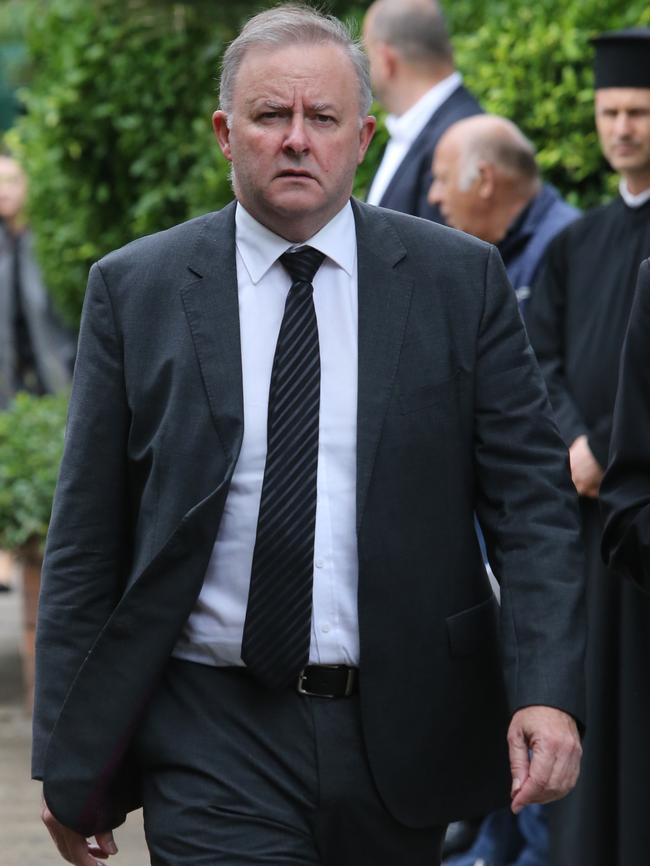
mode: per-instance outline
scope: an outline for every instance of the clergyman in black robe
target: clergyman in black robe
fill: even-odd
[[[650,750],[646,741],[650,730],[650,599],[631,583],[621,580],[605,567],[600,556],[602,525],[598,502],[599,486],[607,463],[621,349],[627,327],[639,264],[650,255],[650,29],[605,34],[596,40],[596,121],[603,153],[621,177],[620,194],[612,203],[588,213],[562,233],[549,248],[547,266],[528,307],[527,324],[530,339],[546,378],[557,421],[569,449],[573,479],[581,499],[582,528],[587,564],[588,646],[586,668],[587,694],[587,728],[581,777],[574,792],[553,809],[551,842],[553,866],[630,866],[650,863],[650,824],[647,813],[650,772]]]

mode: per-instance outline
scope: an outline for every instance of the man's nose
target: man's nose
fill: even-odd
[[[618,137],[628,137],[631,133],[631,123],[629,115],[625,112],[621,110],[616,117],[614,127],[615,132]]]
[[[434,178],[431,184],[428,193],[427,200],[430,205],[436,205],[440,204],[441,200],[441,196],[440,185],[438,181]]]
[[[292,117],[291,124],[283,143],[283,148],[298,154],[306,153],[310,147],[304,116],[297,114]]]

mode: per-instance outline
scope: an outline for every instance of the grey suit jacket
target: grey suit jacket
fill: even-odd
[[[490,246],[433,223],[353,202],[357,231],[359,269],[357,519],[359,566],[360,690],[365,741],[375,781],[388,808],[405,824],[423,826],[483,812],[507,801],[509,788],[505,733],[510,711],[528,704],[550,704],[582,717],[582,584],[575,497],[568,477],[566,452],[552,420],[545,391],[498,255]],[[119,822],[138,802],[137,770],[129,755],[129,741],[200,589],[242,440],[243,418],[233,205],[112,253],[92,268],[85,304],[65,450],[46,553],[39,615],[33,773],[44,778],[47,803],[61,821],[87,834]],[[485,532],[491,562],[501,581],[501,613],[492,595],[474,532],[475,508]]]

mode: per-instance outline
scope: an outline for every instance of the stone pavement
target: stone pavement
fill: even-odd
[[[40,819],[40,785],[30,780],[29,765],[30,739],[30,721],[23,708],[20,648],[21,597],[19,586],[9,593],[0,593],[0,866],[60,866],[65,862],[58,855]],[[126,825],[116,830],[115,837],[120,853],[109,859],[110,866],[147,866],[149,861],[143,839],[141,813],[136,813],[129,818]]]

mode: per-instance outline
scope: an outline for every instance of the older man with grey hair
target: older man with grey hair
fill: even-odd
[[[377,98],[389,112],[386,122],[390,137],[367,197],[367,202],[436,221],[443,221],[438,208],[426,200],[431,177],[431,159],[439,139],[449,125],[460,119],[481,112],[480,105],[463,85],[461,75],[455,68],[452,48],[444,15],[437,0],[377,0],[369,7],[364,24],[364,41],[369,57],[373,89]]]
[[[441,137],[433,159],[433,179],[428,196],[430,203],[439,206],[447,224],[496,245],[499,250],[523,311],[540,268],[546,248],[555,235],[580,215],[579,211],[565,202],[553,187],[542,182],[533,145],[511,120],[493,115],[479,115],[456,122]]]
[[[43,818],[63,857],[76,866],[91,866],[116,851],[112,830],[141,802],[154,866],[431,866],[439,862],[444,825],[452,818],[510,803],[512,809],[562,796],[576,782],[580,752],[581,589],[574,503],[563,452],[502,265],[491,247],[429,222],[351,201],[353,177],[374,132],[365,59],[340,23],[307,7],[290,5],[255,15],[225,54],[220,108],[212,117],[218,144],[232,165],[236,203],[113,252],[94,266],[89,278],[65,450],[46,552],[39,614],[33,772],[44,781]],[[473,530],[474,511],[481,514],[504,600],[501,622]]]

